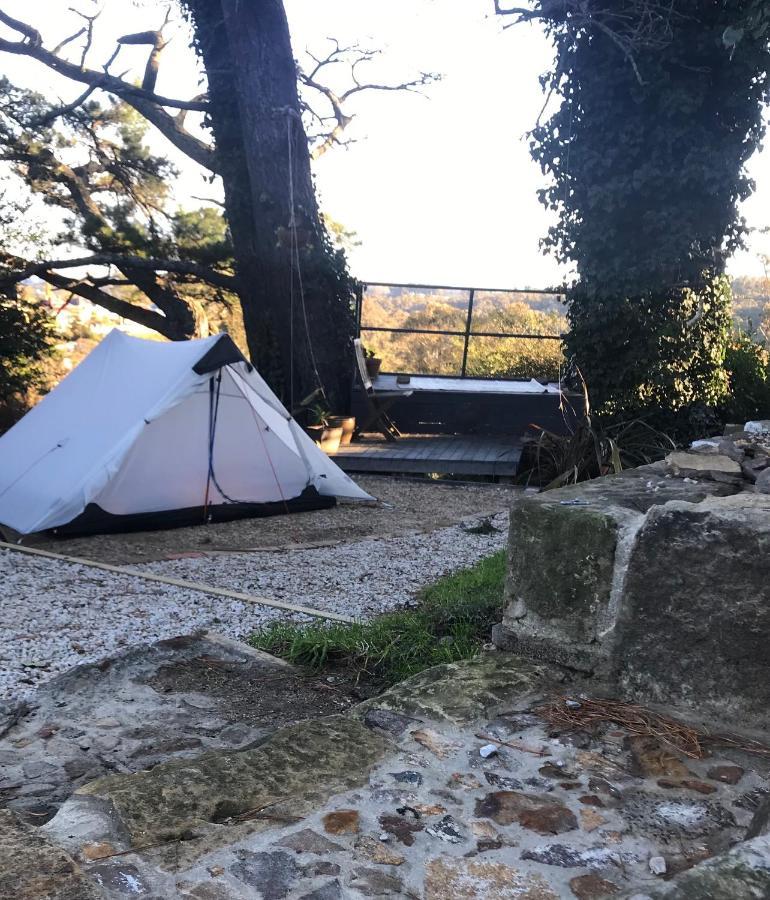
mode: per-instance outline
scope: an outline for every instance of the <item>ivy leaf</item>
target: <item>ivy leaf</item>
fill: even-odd
[[[739,27],[728,26],[724,31],[722,35],[723,44],[728,48],[734,48],[743,39],[744,33],[744,29]]]

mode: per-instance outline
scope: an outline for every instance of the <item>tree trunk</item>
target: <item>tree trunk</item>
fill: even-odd
[[[352,377],[353,287],[342,256],[331,248],[320,218],[312,180],[307,140],[300,116],[296,69],[283,0],[185,0],[193,16],[197,45],[207,72],[216,152],[224,184],[227,218],[233,240],[238,274],[243,284],[241,299],[250,354],[261,372],[287,404],[295,404],[321,386],[335,412],[347,410]],[[290,196],[293,185],[294,219]],[[293,234],[298,244],[293,251]]]

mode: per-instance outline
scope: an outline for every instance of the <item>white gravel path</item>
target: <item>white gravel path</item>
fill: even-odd
[[[283,612],[86,567],[0,550],[0,698],[31,696],[38,684],[78,664],[97,660],[129,646],[208,628],[235,638],[244,638],[258,626],[276,618],[287,618]],[[215,585],[363,618],[367,618],[407,602],[417,590],[445,574],[468,566],[504,547],[507,515],[501,514],[492,521],[500,531],[489,535],[472,534],[458,525],[423,534],[364,541],[316,550],[231,554],[148,564],[142,568],[182,579]]]

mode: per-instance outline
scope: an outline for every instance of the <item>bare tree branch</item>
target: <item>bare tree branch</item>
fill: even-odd
[[[84,26],[74,33],[62,40],[52,51],[53,54],[58,55],[63,48],[78,38],[86,32],[86,27]]]
[[[176,146],[202,166],[212,171],[217,171],[215,156],[212,148],[185,130],[183,126],[162,107],[170,107],[192,111],[205,111],[209,105],[201,99],[185,101],[165,97],[131,84],[105,70],[101,72],[81,67],[43,48],[41,35],[31,26],[14,19],[0,9],[0,20],[24,36],[25,40],[14,42],[0,37],[0,51],[33,58],[59,74],[74,81],[115,94],[135,108]]]
[[[421,73],[417,78],[395,84],[359,81],[358,67],[376,58],[381,51],[363,48],[357,44],[342,46],[335,38],[328,38],[332,46],[325,57],[317,57],[308,51],[308,55],[314,62],[314,66],[308,74],[298,65],[298,78],[301,83],[319,93],[328,103],[331,115],[323,116],[308,103],[304,102],[304,110],[319,127],[314,135],[311,131],[310,138],[315,144],[311,152],[311,158],[317,159],[333,146],[343,144],[342,135],[354,119],[355,114],[346,111],[344,105],[353,95],[368,91],[406,91],[419,92],[419,88],[439,80],[441,76],[435,73]],[[346,65],[352,85],[339,93],[318,78],[326,67]],[[330,129],[326,123],[333,124]]]

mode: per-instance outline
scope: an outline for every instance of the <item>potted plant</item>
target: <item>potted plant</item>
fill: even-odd
[[[317,400],[309,409],[311,423],[306,429],[308,433],[324,452],[335,453],[339,448],[343,433],[343,426],[339,423],[339,417],[332,417],[327,407]]]
[[[378,376],[382,363],[382,359],[376,356],[375,352],[367,348],[364,348],[365,360],[368,375],[370,379],[374,379]]]

